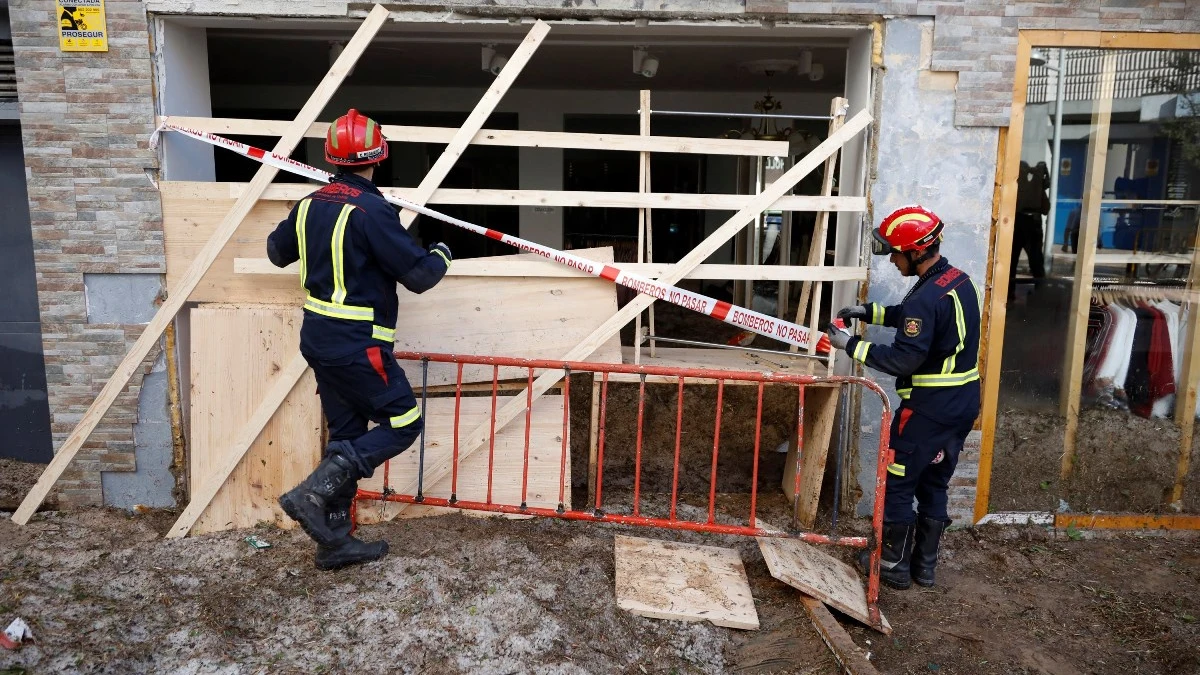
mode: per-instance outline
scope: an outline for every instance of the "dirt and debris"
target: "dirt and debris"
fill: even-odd
[[[1068,511],[1078,513],[1101,511],[1127,513],[1171,513],[1169,494],[1174,483],[1178,463],[1180,431],[1171,419],[1145,419],[1124,411],[1089,408],[1081,411],[1073,473],[1064,481],[1060,479],[1065,425],[1063,418],[1055,412],[1007,409],[997,417],[989,511]],[[1183,511],[1195,513],[1200,505],[1200,483],[1195,472],[1185,484]],[[1200,435],[1193,440],[1192,458],[1200,458]]]
[[[269,550],[247,547],[244,530],[177,540],[162,539],[177,513],[157,510],[140,515],[97,509],[39,514],[24,528],[0,519],[0,622],[19,615],[27,620],[38,640],[17,652],[0,652],[0,671],[50,673],[246,672],[325,673],[361,671],[511,673],[837,673],[837,667],[805,616],[795,590],[771,578],[753,540],[541,519],[520,521],[447,516],[364,527],[361,537],[389,539],[393,552],[383,560],[332,574],[312,568],[312,544],[299,532],[263,527],[253,532],[273,543]],[[1031,528],[952,531],[947,535],[937,589],[883,592],[882,607],[896,631],[887,638],[842,617],[851,635],[884,673],[1192,673],[1200,661],[1200,541],[1194,538],[1134,537],[1079,539]],[[636,617],[615,607],[612,540],[615,533],[735,547],[745,563],[762,628],[754,632]]]

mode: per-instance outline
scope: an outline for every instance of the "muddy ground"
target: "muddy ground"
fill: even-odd
[[[997,419],[990,505],[990,511],[1057,511],[1064,503],[1073,512],[1173,513],[1168,495],[1174,483],[1179,457],[1179,429],[1170,419],[1145,419],[1125,411],[1090,408],[1080,412],[1076,459],[1072,474],[1064,481],[1060,479],[1065,422],[1056,412],[1014,409],[1002,410]],[[1182,511],[1192,513],[1200,512],[1200,475],[1193,468],[1184,486]],[[1193,440],[1192,458],[1200,458],[1200,435]]]
[[[254,531],[273,547],[256,551],[243,541],[245,530],[171,541],[161,538],[177,514],[163,511],[134,515],[110,510],[41,513],[25,528],[0,519],[0,623],[22,616],[32,627],[38,642],[15,652],[0,650],[0,673],[326,673],[357,672],[448,673],[784,673],[831,675],[838,670],[798,603],[795,591],[771,578],[753,540],[545,520],[516,521],[449,516],[363,527],[363,538],[388,538],[394,551],[382,561],[336,573],[320,573],[311,566],[312,546],[301,533],[264,527]],[[883,592],[882,608],[896,630],[887,638],[842,618],[852,636],[884,673],[1196,673],[1200,663],[1200,540],[1154,537],[1077,540],[1036,529],[954,531],[947,535],[937,589]],[[744,561],[762,626],[757,632],[637,617],[615,607],[612,537],[618,533],[735,547]]]

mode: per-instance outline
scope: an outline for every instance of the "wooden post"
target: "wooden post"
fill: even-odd
[[[25,525],[62,473],[77,454],[166,328],[173,319],[277,172],[274,167],[264,164],[259,168],[249,186],[239,198],[216,232],[190,265],[187,272],[160,307],[131,350],[122,361],[13,516],[13,522]],[[354,36],[274,148],[275,153],[285,156],[290,155],[389,15],[388,9],[376,4]]]
[[[819,211],[817,216],[811,241],[808,262],[808,266],[824,266],[829,217],[829,211]],[[823,285],[818,282],[803,282],[801,296],[797,307],[796,322],[804,326],[811,293],[812,308],[810,315],[812,319],[812,328],[816,328],[819,314]],[[848,104],[847,99],[836,97],[831,101],[829,132],[831,136],[841,128],[845,120],[845,114]],[[838,157],[836,152],[826,160],[821,195],[828,196],[832,194],[833,179]],[[832,352],[827,367],[832,373],[833,361]],[[812,344],[808,350],[808,354],[815,354],[816,345]],[[790,351],[797,352],[799,346],[791,345]]]
[[[551,27],[539,19],[503,68],[491,86],[476,105],[472,112],[421,182],[409,200],[423,206],[441,183],[496,107],[541,43]],[[403,209],[400,216],[403,225],[408,228],[419,214]]]
[[[647,236],[647,208],[639,208],[638,213],[637,263],[642,264],[645,260],[645,256]],[[640,90],[640,99],[639,115],[640,125],[640,135],[645,136],[649,135],[650,90]],[[635,319],[635,325],[633,347],[635,364],[641,364],[642,324],[642,317],[640,313]],[[642,194],[648,192],[647,187],[647,161],[648,153],[639,151],[639,167],[638,192]]]
[[[1074,277],[1074,283],[1067,335],[1066,359],[1064,364],[1060,406],[1061,412],[1066,418],[1061,474],[1064,479],[1072,472],[1076,444],[1087,326],[1092,290],[1096,249],[1104,182],[1113,98],[1117,54],[1109,52],[1104,55],[1102,71],[1092,119],[1093,131],[1089,145],[1087,169],[1087,189],[1084,195],[1080,224],[1079,245]],[[1010,137],[1010,142],[1020,143],[1020,139]]]
[[[674,285],[722,246],[758,214],[771,205],[822,162],[839,149],[847,140],[870,124],[872,117],[865,109],[856,115],[781,177],[778,181],[756,197],[659,278],[663,284]],[[562,358],[567,361],[584,359],[652,302],[651,296],[643,294],[633,299]],[[491,426],[485,423],[478,426],[464,437],[460,445],[460,462],[486,443],[491,433]],[[522,393],[496,412],[495,427],[497,431],[510,422],[525,410],[526,395]],[[548,371],[536,379],[531,388],[533,397],[539,397],[562,377],[560,372]],[[426,467],[425,481],[432,485],[450,472],[450,461],[442,461]],[[408,493],[416,489],[415,481],[409,485],[401,487],[400,491]]]
[[[1196,302],[1197,293],[1200,289],[1200,232],[1193,244],[1193,257],[1189,274],[1188,292],[1185,296],[1184,307],[1190,306],[1187,325],[1178,337],[1183,341],[1183,364],[1181,370],[1181,390],[1176,393],[1175,417],[1180,429],[1180,454],[1177,466],[1176,479],[1171,492],[1170,503],[1178,503],[1182,498],[1184,484],[1188,475],[1194,434],[1198,387],[1200,383],[1200,303]]]

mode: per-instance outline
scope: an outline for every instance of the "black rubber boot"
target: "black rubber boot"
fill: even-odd
[[[329,501],[329,510],[326,517],[327,527],[336,539],[332,546],[318,546],[314,565],[321,570],[335,570],[349,565],[377,560],[388,553],[388,545],[386,541],[380,541],[368,543],[351,536],[352,522],[350,516],[350,508],[358,485],[352,481],[346,483],[342,490]]]
[[[880,566],[881,580],[889,587],[900,590],[908,589],[912,582],[910,575],[910,558],[912,551],[914,525],[908,525],[884,523]],[[865,575],[869,575],[869,561],[870,551],[863,551],[859,557],[859,563]]]
[[[301,484],[279,498],[279,503],[287,515],[300,524],[304,531],[320,546],[333,546],[339,539],[329,527],[327,516],[332,499],[348,485],[355,486],[357,476],[350,462],[341,456],[334,454],[326,457],[311,475],[306,478]]]
[[[919,585],[926,587],[931,587],[935,585],[935,574],[942,533],[951,522],[919,517],[916,528],[914,549],[911,559],[911,567],[912,579]]]

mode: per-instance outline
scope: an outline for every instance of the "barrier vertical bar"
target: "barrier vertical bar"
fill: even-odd
[[[754,528],[756,521],[756,508],[758,473],[760,456],[762,415],[764,392],[764,383],[759,382],[757,388],[756,421],[751,489],[749,525]]]
[[[802,460],[804,449],[805,386],[800,384],[798,388],[797,421],[797,433],[796,437],[797,447],[796,460],[794,470],[794,486],[792,510],[792,528],[798,527],[798,515],[801,492]]]
[[[460,440],[459,436],[462,392],[462,384],[463,364],[460,360],[457,366],[455,407],[453,429],[451,480],[451,503],[457,502],[457,483]]]
[[[529,465],[530,437],[533,398],[532,400],[533,369],[531,366],[528,370],[527,401],[523,463],[521,498],[521,509],[527,508],[527,496]]]
[[[598,451],[595,493],[596,491],[595,510],[597,515],[601,514],[602,496],[603,465],[606,435],[607,405],[607,393],[609,381],[609,372],[604,372],[602,377],[600,411]]]
[[[681,374],[678,378],[677,410],[676,431],[672,488],[672,492],[669,515],[669,521],[676,521],[676,510],[678,494],[679,463],[680,459],[683,406],[684,378]]]
[[[498,390],[498,373],[499,365],[494,365],[493,369],[492,394],[492,408],[490,432],[489,450],[486,503],[491,504],[493,492],[494,457],[495,443],[496,437],[495,430]]]
[[[723,407],[723,392],[725,379],[718,379],[716,410],[712,459],[708,516],[708,523],[713,524],[715,520],[715,500],[717,477],[720,430]]]
[[[563,417],[562,450],[560,465],[560,471],[558,511],[561,515],[565,510],[565,478],[568,458],[570,423],[570,367],[565,367],[564,372],[564,410]]]
[[[633,514],[636,516],[640,515],[640,487],[644,416],[646,379],[645,374],[641,374],[639,391],[637,429],[635,451],[635,465]]]

